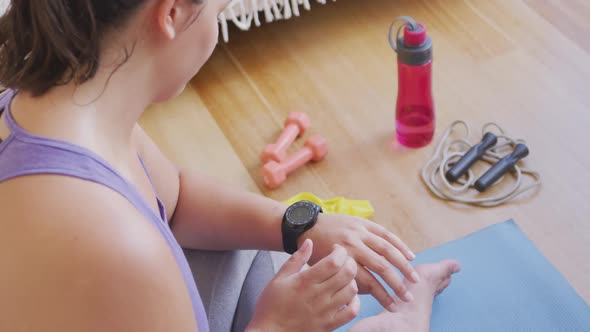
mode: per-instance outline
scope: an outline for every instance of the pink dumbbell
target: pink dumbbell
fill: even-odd
[[[287,175],[302,166],[311,161],[317,162],[324,159],[328,152],[327,141],[319,135],[312,135],[306,142],[304,147],[286,158],[283,162],[279,163],[275,161],[271,161],[264,165],[262,169],[262,174],[264,182],[269,188],[274,189],[280,186],[286,181]]]
[[[265,164],[270,161],[281,162],[285,159],[287,154],[286,151],[296,138],[304,134],[305,130],[310,126],[310,119],[305,113],[297,112],[291,112],[285,122],[285,126],[282,132],[274,144],[268,144],[265,148],[260,157],[262,163]]]

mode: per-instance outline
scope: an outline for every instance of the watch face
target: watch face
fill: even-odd
[[[293,224],[298,225],[304,225],[310,221],[313,216],[313,212],[312,207],[305,204],[295,205],[289,212],[288,215],[288,221]]]

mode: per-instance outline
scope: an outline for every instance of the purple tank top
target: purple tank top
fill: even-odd
[[[191,299],[194,315],[198,325],[199,331],[209,331],[208,323],[204,308],[188,262],[166,221],[166,213],[165,208],[159,197],[156,197],[159,208],[159,216],[152,208],[135,187],[99,156],[89,150],[82,147],[62,141],[37,136],[27,132],[20,127],[13,118],[10,111],[10,105],[15,94],[14,90],[6,90],[0,94],[0,116],[3,112],[5,121],[11,133],[4,141],[0,141],[0,183],[16,177],[37,174],[55,174],[73,177],[94,182],[112,189],[123,196],[140,211],[165,240],[173,254],[178,267],[181,272]]]

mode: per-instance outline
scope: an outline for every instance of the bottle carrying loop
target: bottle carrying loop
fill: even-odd
[[[408,16],[399,16],[392,22],[389,29],[389,33],[388,37],[391,48],[397,53],[398,51],[397,43],[404,42],[400,35],[404,27],[407,25],[410,31],[415,31],[421,28],[415,20]],[[395,40],[393,39],[394,35],[393,36],[393,31],[395,24],[401,22],[405,22],[399,26],[395,35]]]

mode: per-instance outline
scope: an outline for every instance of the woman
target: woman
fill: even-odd
[[[432,298],[449,283],[451,274],[459,270],[458,262],[448,261],[415,269],[407,262],[415,257],[403,242],[381,226],[351,217],[318,214],[307,231],[294,234],[285,229],[288,207],[261,196],[224,187],[196,173],[177,169],[136,123],[146,106],[178,95],[211,54],[217,42],[217,17],[227,1],[169,0],[14,0],[0,22],[0,83],[9,89],[1,95],[0,154],[0,207],[3,229],[0,233],[0,261],[3,267],[0,280],[2,286],[0,331],[208,331],[210,323],[182,248],[217,251],[247,249],[296,252],[256,297],[258,304],[242,326],[234,325],[234,330],[269,331],[321,331],[334,329],[352,320],[359,312],[358,292],[373,294],[390,312],[359,323],[362,330],[396,326],[412,317],[410,327],[427,326]],[[398,296],[393,299],[369,271],[379,274]],[[407,280],[400,279],[393,266],[401,271]],[[307,262],[314,266],[301,272]]]

